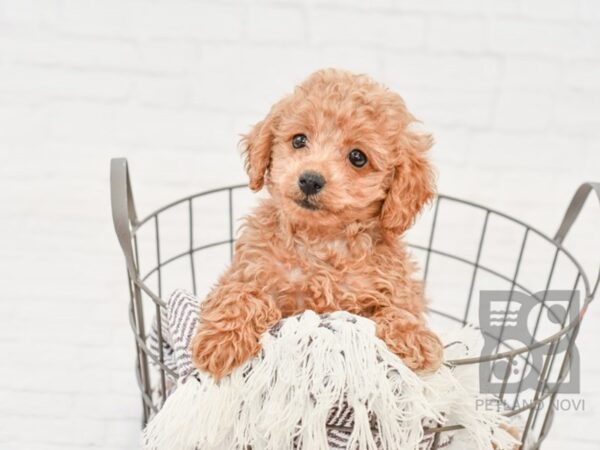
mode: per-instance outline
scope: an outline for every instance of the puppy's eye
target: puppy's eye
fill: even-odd
[[[358,168],[360,168],[366,165],[367,163],[367,159],[366,155],[360,150],[358,149],[354,149],[348,154],[348,158],[352,165],[353,165]]]
[[[305,147],[307,142],[307,139],[306,135],[302,134],[297,134],[293,136],[292,141],[292,145],[295,149],[299,149]]]

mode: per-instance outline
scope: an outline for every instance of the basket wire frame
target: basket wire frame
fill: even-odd
[[[523,415],[525,425],[521,441],[528,441],[528,448],[539,449],[549,433],[555,412],[552,406],[560,387],[568,375],[573,353],[573,347],[584,313],[595,295],[600,279],[600,269],[594,284],[590,283],[580,264],[562,244],[590,193],[595,191],[600,201],[600,183],[584,183],[576,192],[555,236],[551,238],[530,225],[498,211],[472,202],[440,194],[435,203],[432,221],[426,245],[408,244],[413,250],[425,252],[423,280],[427,287],[433,255],[472,267],[463,314],[455,315],[433,308],[429,309],[431,313],[462,325],[470,324],[469,315],[474,305],[473,299],[478,278],[485,273],[510,284],[509,305],[514,292],[518,290],[534,297],[540,304],[529,345],[514,348],[503,340],[508,307],[498,336],[488,336],[496,341],[494,352],[480,356],[448,361],[450,365],[474,365],[504,360],[508,363],[498,397],[508,407],[507,416]],[[162,310],[166,308],[163,283],[163,269],[175,261],[189,259],[190,285],[194,295],[198,292],[197,278],[198,272],[194,256],[209,249],[227,246],[230,260],[233,256],[235,238],[234,231],[234,193],[247,188],[242,184],[204,191],[165,205],[142,219],[137,218],[126,158],[116,158],[111,161],[111,198],[113,219],[116,233],[125,257],[129,292],[129,320],[134,336],[136,353],[135,370],[142,401],[143,425],[157,412],[166,400],[169,392],[168,385],[176,382],[177,374],[165,364],[163,348]],[[435,241],[441,205],[446,203],[462,205],[483,212],[484,216],[478,239],[476,255],[473,260],[440,248]],[[568,323],[566,314],[560,325],[560,330],[545,338],[537,339],[542,313],[554,314],[546,303],[546,294],[557,272],[557,264],[560,257],[565,258],[576,272],[571,289],[583,291],[583,303],[580,314]],[[522,232],[518,256],[512,274],[507,275],[482,263],[482,256],[489,231],[489,223],[492,218],[501,218],[520,227]],[[226,193],[228,218],[227,238],[195,246],[194,200],[221,193]],[[518,280],[524,253],[531,235],[540,238],[552,246],[553,255],[542,298]],[[186,206],[188,232],[186,249],[166,258],[161,253],[161,217],[177,206]],[[515,360],[521,360],[525,366],[539,375],[539,381],[530,400],[520,406],[521,386],[525,377],[525,369],[511,403],[505,390]],[[138,238],[140,230],[153,228],[156,265],[141,274]],[[158,351],[154,353],[148,344],[144,304],[148,304],[154,313],[157,331]],[[426,430],[427,434],[434,433],[432,450],[438,449],[442,433],[462,428],[457,425],[441,425]],[[529,359],[532,351],[542,347],[548,348],[542,369],[535,367]],[[557,357],[561,338],[568,342],[561,361]],[[156,280],[156,288],[151,288],[148,281],[153,276]],[[556,363],[559,368],[555,379],[550,378]],[[544,403],[549,406],[542,412]],[[574,298],[572,294],[569,307]],[[508,350],[500,351],[505,346]]]

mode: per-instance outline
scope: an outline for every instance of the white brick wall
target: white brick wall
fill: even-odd
[[[108,191],[108,158],[128,156],[140,214],[196,190],[245,180],[236,149],[238,135],[262,117],[272,103],[313,70],[329,65],[368,73],[397,89],[437,138],[434,154],[441,191],[497,207],[553,233],[577,184],[585,180],[600,180],[600,2],[593,0],[458,0],[373,0],[369,6],[359,0],[265,1],[0,0],[0,261],[2,308],[0,316],[0,448],[15,450],[59,449],[121,449],[136,447],[140,409],[133,374],[133,344],[127,327],[125,268],[112,229]],[[586,412],[558,415],[548,448],[599,449],[600,363],[595,354],[600,310],[594,304],[580,336]],[[571,244],[587,268],[598,267],[600,209],[591,201]]]

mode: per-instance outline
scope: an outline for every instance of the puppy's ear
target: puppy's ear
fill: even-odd
[[[432,136],[425,134],[420,134],[405,130],[402,136],[398,141],[399,149],[399,154],[397,162],[394,168],[393,178],[382,207],[380,219],[383,228],[393,234],[398,235],[402,234],[412,225],[423,206],[431,200],[435,194],[434,175],[426,154],[433,144]]]
[[[267,116],[263,121],[258,122],[248,134],[242,136],[241,143],[245,157],[245,168],[250,180],[249,187],[254,191],[260,190],[263,186],[266,173],[270,164],[271,156],[271,149],[273,144],[274,130],[278,121],[278,112],[279,108],[277,103],[271,110]]]

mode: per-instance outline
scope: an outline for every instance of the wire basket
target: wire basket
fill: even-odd
[[[600,200],[600,183],[584,183],[575,194],[553,239],[526,223],[490,208],[446,195],[439,195],[432,210],[407,237],[414,254],[421,264],[434,329],[444,326],[480,325],[487,319],[477,307],[476,292],[502,289],[508,296],[501,325],[486,329],[481,325],[486,344],[480,357],[449,361],[454,365],[473,365],[505,407],[507,416],[520,416],[524,427],[521,439],[529,448],[538,449],[548,435],[555,413],[554,402],[559,391],[569,383],[577,384],[569,369],[578,362],[579,355],[574,344],[583,316],[597,289],[600,272],[593,285],[579,263],[562,244],[590,192],[594,191]],[[176,288],[185,288],[203,297],[233,256],[235,222],[246,213],[254,201],[246,185],[229,186],[194,194],[171,203],[138,220],[136,213],[126,159],[111,160],[111,195],[113,220],[117,236],[125,257],[130,298],[129,319],[135,339],[137,380],[141,394],[144,425],[165,401],[177,375],[166,366],[162,348],[161,310],[166,307],[166,295]],[[528,295],[536,306],[527,314],[533,325],[528,339],[514,339],[508,319],[520,293]],[[555,306],[546,293],[558,289],[566,289],[569,293],[567,312],[576,306],[576,313],[557,316]],[[157,320],[158,351],[152,351],[148,341],[148,323]],[[437,449],[442,434],[460,427],[449,425],[425,430],[434,434],[432,449]],[[467,236],[456,238],[461,229]],[[161,397],[157,405],[156,390]]]

